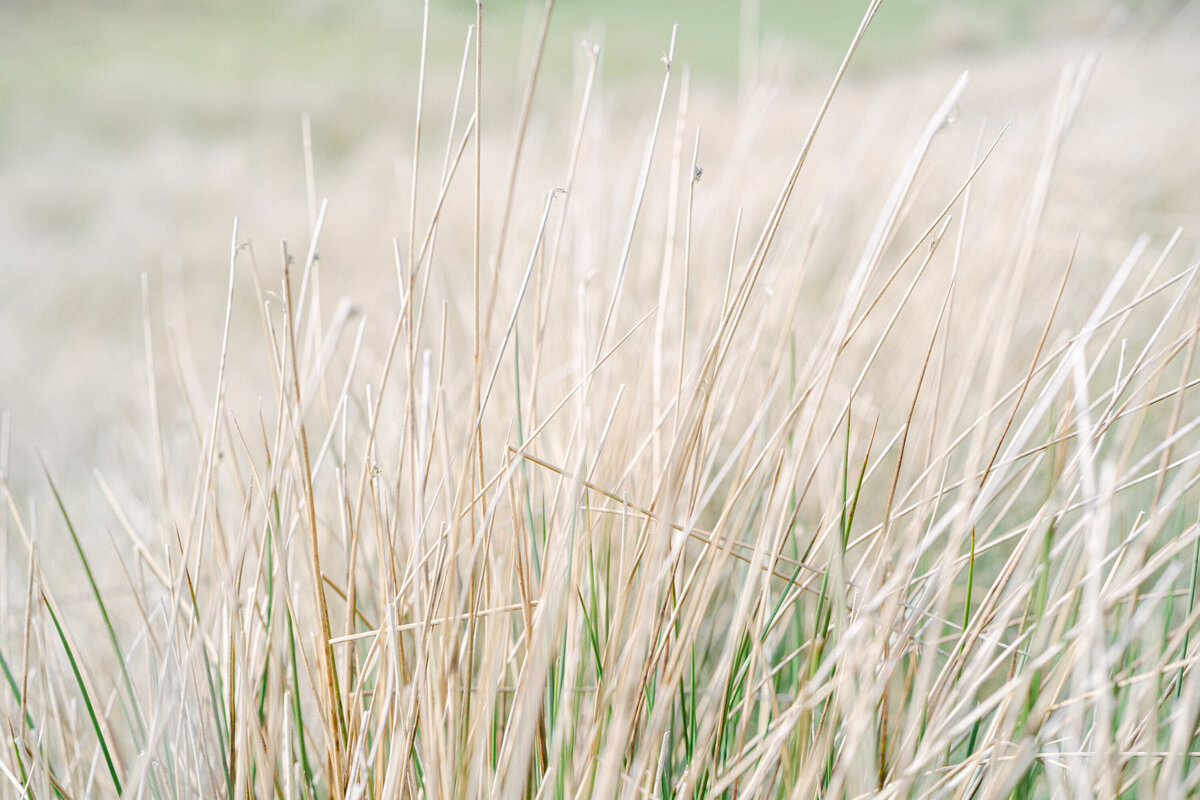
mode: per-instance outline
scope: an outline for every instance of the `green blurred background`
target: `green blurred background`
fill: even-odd
[[[423,4],[416,0],[341,2],[266,0],[250,3],[221,0],[184,4],[132,1],[105,3],[8,1],[0,5],[0,157],[38,149],[67,130],[94,143],[119,143],[148,125],[170,124],[197,136],[235,131],[257,121],[294,123],[298,112],[335,107],[348,124],[366,107],[381,110],[380,96],[394,97],[393,107],[407,109],[418,61]],[[547,51],[545,81],[570,80],[583,38],[602,43],[605,80],[658,79],[656,63],[669,45],[671,25],[678,22],[677,60],[714,85],[738,80],[739,55],[745,51],[757,65],[781,59],[818,69],[840,58],[868,3],[858,0],[558,0]],[[1131,8],[1145,20],[1168,19],[1178,0],[1142,0],[1122,4],[1101,0],[886,0],[864,42],[855,65],[859,72],[926,58],[1009,51],[1046,38],[1095,35],[1109,17]],[[484,4],[488,75],[500,87],[521,87],[544,6],[540,0],[489,0]],[[467,26],[475,19],[475,3],[470,0],[438,0],[431,4],[429,60],[434,75],[457,72]],[[345,145],[337,131],[317,144],[335,153]],[[746,20],[758,35],[746,35]]]
[[[239,77],[250,80],[274,69],[318,77],[333,70],[365,80],[404,79],[401,70],[417,64],[414,34],[421,24],[421,2],[276,0],[248,3],[219,0],[187,4],[132,2],[97,4],[70,2],[10,2],[0,7],[0,44],[4,46],[6,68],[0,72],[0,101],[36,96],[49,103],[85,90],[104,73],[119,81],[120,67],[153,66],[162,77],[183,86]],[[837,58],[856,28],[868,3],[855,0],[665,0],[559,0],[554,9],[555,32],[588,32],[604,41],[607,70],[619,75],[642,64],[668,41],[671,24],[681,24],[679,45],[687,63],[712,78],[735,75],[743,20],[754,20],[765,48],[778,47],[816,59]],[[1179,2],[1144,0],[1122,3],[1091,0],[890,0],[884,3],[863,46],[860,59],[869,64],[955,51],[1013,47],[1049,34],[1086,33],[1113,10],[1161,7],[1164,14]],[[484,4],[486,42],[496,58],[508,56],[530,41],[544,9],[540,0],[489,0]],[[431,3],[433,59],[458,58],[462,29],[474,19],[476,4],[467,0],[439,0]],[[552,37],[550,59],[564,57],[563,36]]]

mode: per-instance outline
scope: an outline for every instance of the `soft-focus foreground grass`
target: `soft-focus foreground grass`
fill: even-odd
[[[87,47],[131,35],[114,20],[75,8],[80,63],[112,62],[96,74],[23,42],[32,61],[5,75],[4,207],[16,224],[4,266],[14,288],[3,301],[10,401],[48,441],[44,473],[19,432],[3,437],[0,709],[11,738],[0,759],[4,795],[40,797],[894,797],[1189,796],[1197,790],[1199,489],[1195,348],[1200,330],[1195,190],[1195,12],[1153,6],[1127,21],[1073,10],[1068,18],[1099,32],[1007,54],[990,49],[893,71],[868,57],[865,78],[818,57],[798,63],[762,51],[740,82],[690,73],[669,28],[628,87],[605,82],[593,50],[552,25],[538,90],[527,95],[540,31],[506,10],[483,29],[482,87],[474,85],[478,40],[454,14],[433,14],[423,77],[421,14],[364,28],[360,60],[346,65],[338,31],[214,37],[203,16],[172,46],[146,20],[144,63]],[[85,380],[89,402],[58,412],[56,368]],[[193,115],[189,133],[124,124],[133,114]],[[240,65],[296,62],[310,55],[311,84]],[[76,136],[80,149],[53,170],[37,155]],[[373,69],[406,76],[392,104]],[[309,102],[309,148],[290,110]]]

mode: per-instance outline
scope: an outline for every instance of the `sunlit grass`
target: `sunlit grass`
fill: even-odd
[[[34,797],[900,797],[1187,796],[1197,789],[1196,595],[1200,550],[1195,349],[1200,330],[1196,263],[1189,234],[1054,228],[1056,180],[1087,102],[1095,61],[1072,61],[1037,116],[1005,125],[970,109],[973,85],[963,76],[918,101],[842,86],[864,26],[803,115],[783,107],[788,84],[771,80],[709,95],[675,59],[676,36],[666,30],[654,89],[604,102],[599,48],[585,52],[568,81],[509,86],[494,100],[490,26],[455,30],[463,60],[414,73],[407,145],[396,154],[406,212],[393,220],[390,264],[349,257],[327,242],[340,208],[324,199],[319,131],[305,126],[295,160],[308,194],[296,211],[307,241],[264,242],[234,223],[222,269],[191,278],[222,302],[189,327],[188,302],[142,278],[145,373],[127,372],[141,409],[130,459],[99,465],[96,478],[107,508],[78,507],[50,468],[29,471],[0,448],[7,612],[0,642],[1,708],[12,738],[0,759],[4,793]],[[519,73],[539,75],[534,35]]]

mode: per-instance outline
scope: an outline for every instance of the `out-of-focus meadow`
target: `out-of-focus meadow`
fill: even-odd
[[[0,285],[0,409],[10,414],[11,453],[27,461],[35,448],[58,470],[89,469],[145,435],[140,275],[147,274],[154,314],[167,313],[179,347],[212,357],[213,337],[188,340],[189,326],[211,329],[223,313],[223,279],[233,217],[263,263],[276,264],[278,239],[306,242],[311,214],[306,195],[301,119],[310,116],[317,196],[330,201],[321,254],[327,267],[359,289],[390,279],[393,237],[404,233],[421,21],[421,4],[307,2],[167,4],[6,3],[0,11]],[[872,156],[855,149],[879,125],[903,134],[961,69],[975,73],[963,103],[964,125],[1029,129],[1049,107],[1060,67],[1095,46],[1102,58],[1055,195],[1061,235],[1086,227],[1088,247],[1111,239],[1117,248],[1136,230],[1163,234],[1196,212],[1197,55],[1195,13],[1162,5],[1139,7],[1125,26],[1122,9],[1105,3],[891,1],[883,5],[816,150],[819,161],[836,166]],[[704,129],[707,170],[725,175],[736,205],[755,203],[754,187],[737,186],[737,175],[752,165],[732,163],[719,143],[741,139],[738,156],[786,164],[861,13],[857,3],[763,2],[757,9],[757,37],[739,31],[756,3],[599,1],[560,3],[552,25],[541,95],[551,107],[562,103],[581,76],[582,40],[602,44],[602,111],[613,137],[602,156],[635,165],[639,147],[628,134],[645,122],[673,23],[679,23],[677,63],[691,67],[694,122]],[[485,41],[490,61],[484,123],[500,141],[510,140],[541,14],[541,3],[488,2]],[[431,3],[428,92],[444,101],[453,91],[473,2]],[[426,131],[446,123],[450,102],[427,103]],[[840,185],[841,202],[864,200],[880,186]],[[568,136],[544,129],[539,135],[561,149]],[[535,104],[534,125],[565,125],[565,113],[548,123]],[[736,127],[726,110],[738,102],[744,110]],[[748,95],[749,75],[762,79],[759,89]],[[1000,149],[1027,145],[1015,134]]]

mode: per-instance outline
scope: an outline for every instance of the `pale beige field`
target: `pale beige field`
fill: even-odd
[[[242,31],[219,14],[172,53],[173,39],[192,26],[183,15],[137,15],[83,10],[75,22],[15,7],[5,38],[13,57],[0,133],[0,214],[4,235],[0,407],[11,415],[11,434],[24,462],[37,450],[61,473],[118,455],[144,435],[141,275],[147,275],[158,320],[170,304],[171,321],[210,373],[218,344],[210,334],[223,312],[228,243],[234,217],[266,268],[275,269],[280,238],[302,249],[309,229],[300,117],[311,117],[318,199],[330,201],[322,250],[332,297],[345,293],[361,304],[380,299],[378,325],[390,327],[391,301],[368,287],[394,284],[391,237],[406,238],[420,9],[398,10],[375,19],[343,21],[311,59],[288,49],[289,30],[309,49],[322,21],[315,9]],[[988,211],[1015,226],[1044,135],[1061,70],[1095,50],[1100,60],[1057,170],[1045,231],[1058,249],[1042,251],[1049,265],[1078,232],[1085,252],[1102,248],[1110,260],[1143,231],[1163,239],[1193,218],[1200,204],[1193,182],[1191,132],[1196,121],[1194,14],[1144,13],[1123,31],[1106,34],[1103,9],[1069,5],[1036,18],[1030,42],[996,43],[1003,15],[946,10],[898,56],[878,56],[850,74],[815,149],[789,227],[802,237],[815,206],[825,205],[824,264],[833,269],[839,240],[858,243],[927,115],[963,70],[972,73],[958,119],[941,147],[954,149],[942,177],[944,190],[966,170],[979,134],[990,139],[1011,125],[978,189],[1003,195]],[[764,84],[751,96],[734,100],[736,79],[701,55],[707,71],[693,82],[686,137],[703,128],[705,180],[696,200],[717,248],[724,251],[734,208],[746,206],[748,221],[770,204],[801,140],[852,29],[840,18],[839,39],[820,50],[788,48],[764,36]],[[623,220],[652,114],[660,56],[671,36],[665,25],[658,33],[620,28],[618,76],[601,85],[583,164],[611,180],[608,214]],[[590,17],[579,11],[552,33],[551,49],[563,70],[546,75],[533,119],[535,146],[551,148],[524,161],[521,189],[533,196],[562,180],[582,67],[577,50],[588,29],[565,27],[580,20],[611,21],[599,5]],[[506,12],[487,111],[496,156],[488,162],[491,180],[504,181],[528,55],[519,63],[510,12]],[[435,22],[426,131],[438,143],[427,154],[430,170],[439,168],[469,10]],[[668,191],[671,135],[663,135],[649,201],[662,203]],[[679,60],[684,67],[696,56],[687,19],[680,19]],[[242,297],[246,333],[257,333],[252,301]],[[1000,223],[982,234],[1007,239]],[[540,202],[524,202],[520,209],[536,216]],[[737,49],[732,31],[721,46]]]

